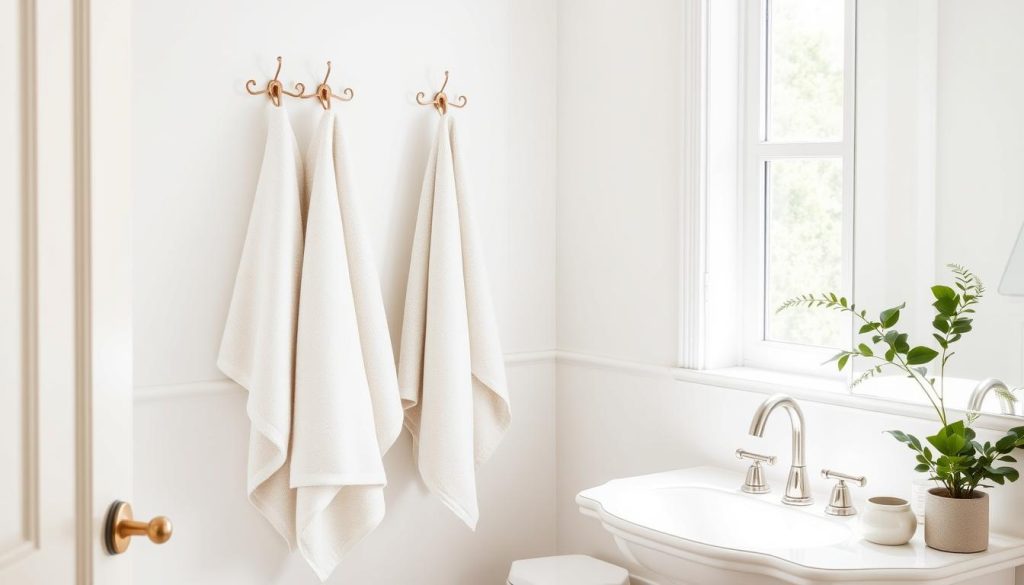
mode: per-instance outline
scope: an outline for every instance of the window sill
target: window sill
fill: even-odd
[[[766,394],[785,393],[801,401],[839,406],[872,412],[897,415],[934,421],[937,417],[932,407],[925,402],[920,402],[911,393],[903,393],[898,399],[851,393],[844,381],[832,378],[788,373],[749,367],[732,367],[711,370],[673,369],[673,375],[676,380],[700,385]],[[981,415],[975,423],[974,427],[1004,432],[1008,429],[1022,424],[1022,418],[988,413]],[[963,410],[947,407],[948,411],[958,417],[963,415]]]

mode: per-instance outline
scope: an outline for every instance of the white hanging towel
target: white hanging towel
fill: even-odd
[[[291,484],[297,491],[296,529],[299,550],[321,580],[326,580],[348,550],[378,525],[386,512],[383,491],[386,479],[382,458],[401,432],[402,414],[393,355],[380,289],[369,246],[357,217],[343,141],[332,111],[325,112],[311,144],[308,173],[310,196],[301,287],[296,362],[295,399]]]
[[[474,531],[479,517],[474,468],[489,459],[512,421],[503,358],[484,262],[483,251],[472,219],[469,198],[461,178],[462,171],[453,119],[444,114],[429,159],[420,202],[409,273],[399,365],[399,380],[405,411],[405,423],[415,441],[419,472],[426,485]]]
[[[217,363],[221,371],[248,390],[247,412],[251,425],[249,443],[247,485],[250,500],[292,547],[295,540],[295,493],[289,486],[288,455],[292,424],[294,357],[303,248],[303,172],[295,136],[284,108],[268,106],[268,134],[265,152]]]

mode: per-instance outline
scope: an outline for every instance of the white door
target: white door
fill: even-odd
[[[0,584],[37,585],[89,584],[126,585],[130,582],[130,554],[112,556],[104,550],[104,520],[111,501],[131,498],[131,386],[130,207],[128,178],[129,12],[124,0],[0,0],[0,77],[7,87],[0,102]]]

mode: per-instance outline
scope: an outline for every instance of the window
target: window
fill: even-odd
[[[829,357],[851,337],[850,320],[841,313],[795,311],[778,314],[775,309],[787,298],[807,292],[852,290],[854,53],[855,0],[764,0],[750,3],[746,34],[746,62],[744,78],[742,180],[744,283],[743,365],[806,371]]]

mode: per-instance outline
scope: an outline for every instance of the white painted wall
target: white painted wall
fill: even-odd
[[[415,210],[436,113],[413,102],[416,91],[436,89],[446,68],[453,72],[448,92],[469,95],[469,107],[456,112],[470,149],[467,160],[506,353],[546,351],[555,348],[555,184],[556,10],[549,0],[467,0],[366,2],[323,0],[300,3],[242,0],[218,2],[136,0],[133,5],[133,187],[135,202],[135,507],[139,515],[168,514],[176,524],[175,538],[162,548],[140,543],[132,549],[136,574],[148,583],[204,585],[317,583],[298,555],[289,555],[273,530],[246,501],[244,482],[248,430],[243,392],[223,380],[215,359],[264,144],[266,99],[247,96],[242,87],[250,76],[262,84],[272,75],[275,55],[285,56],[282,81],[316,87],[328,58],[334,61],[333,88],[354,87],[356,100],[334,106],[348,128],[363,215],[372,237],[393,336],[399,331]],[[544,359],[519,361],[508,366],[515,422],[501,449],[480,472],[481,520],[476,534],[470,533],[417,481],[407,435],[387,454],[388,514],[382,526],[357,547],[330,582],[437,585],[502,582],[511,559],[545,554],[555,548],[554,465],[554,363]],[[302,146],[321,111],[315,101],[285,101]]]
[[[677,303],[678,192],[680,159],[679,0],[641,0],[627,4],[607,1],[560,0],[558,4],[558,136],[558,348],[666,364],[676,359]]]

